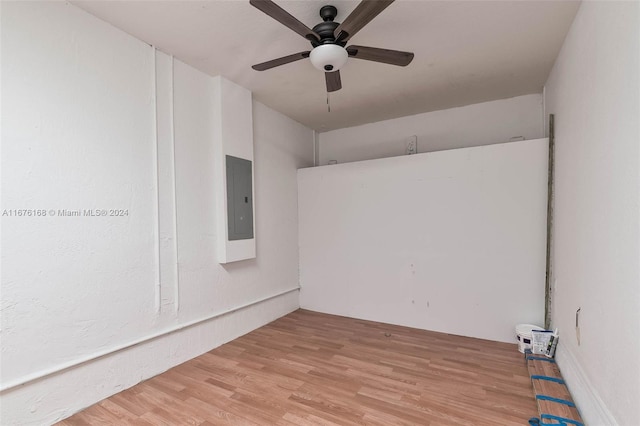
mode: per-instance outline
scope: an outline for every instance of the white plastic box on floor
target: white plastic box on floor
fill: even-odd
[[[518,349],[521,353],[525,353],[526,350],[532,350],[532,335],[534,330],[539,331],[544,331],[545,329],[541,327],[529,324],[520,324],[515,327],[517,342],[518,340]]]

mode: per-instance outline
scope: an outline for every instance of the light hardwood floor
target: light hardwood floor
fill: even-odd
[[[244,336],[109,398],[63,421],[60,425],[134,424],[139,425],[383,425],[526,425],[529,418],[538,414],[525,361],[514,344],[500,343],[298,310]]]

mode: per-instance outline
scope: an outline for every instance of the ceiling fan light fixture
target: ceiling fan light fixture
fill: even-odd
[[[310,53],[310,60],[314,67],[325,72],[334,72],[339,70],[347,63],[348,55],[347,50],[337,44],[324,44],[314,48]]]

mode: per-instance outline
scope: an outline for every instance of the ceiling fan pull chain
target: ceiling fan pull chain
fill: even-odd
[[[331,112],[330,103],[329,94],[327,91],[327,105],[328,111],[329,113]]]

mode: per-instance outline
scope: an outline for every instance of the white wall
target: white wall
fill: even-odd
[[[311,310],[493,340],[514,342],[514,326],[519,323],[541,324],[543,320],[546,240],[547,139],[534,140],[303,169],[298,171],[301,306]]]
[[[569,387],[587,424],[598,425],[610,424],[637,425],[640,420],[640,251],[640,2],[583,2],[545,87],[546,111],[555,114],[556,133],[553,258],[554,297],[552,319],[561,334],[557,358]],[[580,308],[580,343],[575,332],[575,311]]]
[[[529,140],[544,137],[542,99],[540,93],[512,98],[483,103],[382,121],[355,127],[326,132],[319,135],[319,165],[326,165],[331,160],[336,160],[340,163],[396,156],[405,154],[406,140],[410,135],[416,135],[418,140],[418,152],[429,152],[442,150],[507,142],[514,137],[522,136]]]
[[[298,308],[297,207],[296,168],[313,165],[313,132],[259,103],[254,103],[257,259],[221,266],[215,260],[215,210],[212,186],[212,79],[68,4],[60,2],[2,2],[2,211],[14,209],[55,210],[44,217],[2,216],[2,295],[1,424],[47,424],[232,339]],[[125,217],[61,217],[59,209],[127,209]]]
[[[235,240],[229,240],[228,229],[227,180],[226,157],[228,155],[251,161],[252,171],[254,164],[253,131],[252,118],[252,92],[218,75],[213,81],[216,89],[214,114],[216,131],[213,139],[215,149],[213,153],[215,158],[214,168],[215,172],[214,178],[216,182],[214,188],[217,216],[222,218],[217,224],[216,232],[218,237],[216,248],[217,261],[224,264],[242,260],[252,259],[256,257],[256,244],[255,237]],[[255,171],[251,177],[252,199],[255,199]],[[252,206],[253,230],[255,227],[255,207],[252,202]]]

